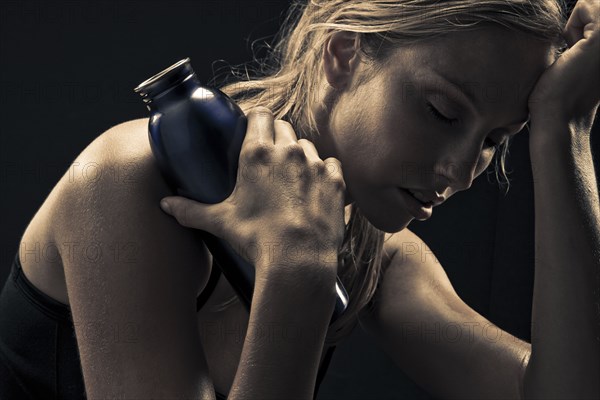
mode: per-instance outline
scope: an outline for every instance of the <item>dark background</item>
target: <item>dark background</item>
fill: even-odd
[[[251,42],[269,38],[276,33],[289,2],[283,1],[207,0],[185,1],[146,1],[52,1],[4,1],[0,3],[0,171],[2,193],[0,268],[0,284],[4,282],[24,229],[52,188],[78,154],[99,134],[120,122],[147,116],[146,109],[132,90],[138,83],[182,58],[189,56],[202,82],[209,82],[215,71],[229,64],[235,65],[252,59]],[[457,194],[435,212],[435,217],[425,222],[414,221],[410,227],[425,240],[442,263],[459,295],[472,307],[496,324],[523,339],[529,340],[534,259],[533,244],[533,184],[529,162],[528,133],[524,132],[514,139],[508,163],[512,186],[506,197],[491,175],[488,182],[485,172],[468,191]],[[360,328],[337,350],[318,398],[368,399],[373,398],[428,398],[378,348]],[[453,340],[457,334],[467,334],[450,327],[429,327],[412,332],[427,340]],[[592,145],[598,155],[598,126],[596,122]]]

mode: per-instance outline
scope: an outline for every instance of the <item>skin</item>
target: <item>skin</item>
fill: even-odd
[[[444,38],[411,47],[396,49],[378,73],[361,85],[354,84],[370,71],[371,66],[359,60],[351,49],[354,44],[353,35],[337,34],[330,42],[322,59],[329,84],[322,92],[322,99],[328,99],[336,90],[340,98],[332,109],[324,101],[314,109],[320,132],[315,144],[322,158],[333,156],[341,161],[349,195],[376,227],[387,232],[401,231],[414,219],[398,195],[396,187],[435,190],[447,199],[458,191],[467,190],[492,161],[495,150],[486,139],[499,143],[520,132],[528,118],[527,99],[538,77],[551,62],[549,46],[522,34],[495,27],[489,27],[475,32],[459,32]],[[450,125],[431,114],[427,107],[428,101],[446,117],[459,120]],[[473,105],[459,93],[460,87],[467,88],[479,101]],[[440,75],[445,76],[460,86],[458,90],[449,86]]]
[[[290,125],[276,121],[264,110],[248,114],[252,124],[245,156],[257,156],[256,141],[270,142],[267,153],[281,162],[291,156],[304,165],[316,165],[332,156],[342,161],[332,185],[313,186],[310,192],[279,183],[262,191],[252,191],[250,185],[237,193],[265,197],[276,205],[276,188],[298,196],[312,196],[306,204],[336,196],[338,211],[318,214],[313,206],[308,214],[287,212],[285,219],[303,214],[307,227],[313,222],[324,224],[319,234],[325,237],[339,226],[344,204],[355,201],[378,228],[395,233],[386,243],[385,272],[377,297],[380,305],[371,314],[361,313],[361,322],[396,363],[422,387],[441,398],[509,398],[582,397],[597,398],[597,321],[590,296],[597,271],[598,246],[587,238],[598,233],[597,193],[568,185],[575,180],[589,183],[587,189],[597,187],[592,175],[571,175],[561,160],[568,160],[579,174],[591,165],[576,160],[592,160],[583,143],[598,103],[597,93],[588,89],[599,82],[580,82],[579,76],[593,77],[599,61],[581,44],[567,59],[540,75],[549,62],[549,48],[522,35],[487,27],[476,35],[458,33],[435,43],[396,50],[377,75],[356,57],[351,35],[335,34],[322,55],[327,84],[314,111],[321,135],[313,145],[302,139],[297,141],[307,157],[301,161],[293,147],[298,137]],[[141,250],[132,263],[124,257],[104,263],[93,262],[79,251],[51,266],[30,257],[22,263],[27,276],[37,286],[71,304],[88,396],[93,397],[211,397],[212,387],[239,399],[250,393],[260,397],[288,397],[291,388],[309,398],[322,348],[313,344],[245,342],[242,346],[197,333],[203,317],[196,314],[193,301],[208,279],[209,254],[192,233],[155,207],[159,200],[169,193],[155,166],[147,143],[147,119],[116,126],[91,144],[76,161],[124,168],[136,160],[128,182],[105,177],[96,181],[64,176],[25,232],[23,243],[127,243],[133,240]],[[503,331],[491,342],[480,327],[491,324],[460,300],[436,258],[402,257],[400,250],[407,241],[432,255],[424,242],[405,227],[413,218],[393,195],[393,187],[434,188],[447,197],[467,188],[489,164],[492,152],[482,148],[486,137],[498,142],[519,131],[528,110],[537,127],[531,131],[532,154],[542,167],[536,180],[536,248],[540,246],[543,264],[536,263],[536,287],[534,293],[534,336],[543,337],[530,345]],[[269,274],[271,265],[256,265],[260,272],[251,319],[253,327],[266,322],[309,324],[323,335],[330,314],[323,306],[333,273]],[[429,115],[423,104],[428,95],[402,96],[402,83],[432,85],[431,69],[436,65],[446,74],[502,89],[500,98],[479,103],[479,114],[437,97],[431,100],[446,116],[460,118],[460,124],[451,128]],[[402,338],[402,324],[467,324],[477,329],[457,342],[419,340],[418,336]],[[180,198],[170,198],[171,212],[182,225],[205,229],[211,219],[210,210],[225,211],[225,206],[209,207]],[[84,331],[90,321],[111,326],[136,326],[135,342],[106,341],[98,351],[98,342]],[[239,222],[247,231],[283,237],[260,226],[284,228],[281,206],[272,220],[265,207],[260,221],[240,223],[237,213],[213,215]],[[599,14],[591,2],[579,2],[569,33],[573,45],[581,32],[598,32],[585,23],[585,6]],[[212,316],[210,323],[247,324],[249,316],[238,309]],[[232,293],[222,279],[208,305],[218,304]],[[404,162],[413,162],[424,174],[398,174]],[[545,126],[537,123],[547,110],[564,112]],[[580,146],[572,160],[562,151],[573,142]],[[53,285],[47,275],[50,270],[57,271],[56,282],[64,280],[63,286]],[[552,155],[553,165],[544,165],[539,154]],[[566,105],[559,102],[570,92],[578,93]],[[342,167],[344,172],[345,200],[340,196]],[[237,205],[261,205],[259,197]],[[532,86],[540,101],[533,104],[530,99]],[[300,297],[310,289],[317,301]],[[535,326],[551,327],[536,336]],[[290,367],[289,359],[296,360],[290,373],[281,369]],[[226,348],[229,365],[221,362]],[[297,310],[290,322],[289,308]],[[573,206],[557,213],[565,203]],[[573,239],[565,242],[557,232]],[[255,215],[256,210],[239,210]],[[519,90],[511,93],[515,81]]]
[[[336,33],[327,44],[323,54],[323,66],[328,83],[321,94],[321,103],[313,110],[318,122],[320,135],[314,142],[321,158],[334,157],[341,161],[347,187],[346,204],[355,201],[374,225],[387,232],[398,232],[384,247],[392,256],[383,260],[384,275],[374,312],[362,311],[361,320],[388,354],[406,373],[435,396],[457,398],[598,398],[598,350],[597,289],[593,283],[599,269],[597,257],[600,234],[597,190],[589,143],[590,128],[599,104],[597,75],[600,7],[593,1],[579,1],[564,30],[570,48],[554,64],[549,47],[522,34],[487,27],[473,35],[453,34],[435,42],[397,50],[374,76],[356,54],[352,34]],[[535,167],[536,252],[532,344],[521,341],[496,327],[464,303],[454,291],[437,258],[422,259],[401,253],[405,242],[422,249],[418,254],[432,254],[423,241],[405,228],[412,218],[394,197],[395,186],[435,189],[446,197],[470,187],[473,180],[489,165],[493,151],[484,145],[490,140],[497,143],[520,131],[529,115],[533,123],[530,135],[531,157]],[[474,105],[444,98],[458,94],[449,89],[433,100],[430,93],[404,96],[401,89],[407,85],[419,88],[433,85],[432,70],[437,68],[455,81],[465,77],[479,84],[473,94],[479,101]],[[474,330],[451,343],[405,338],[404,323],[414,326],[470,326]],[[447,116],[458,120],[454,130],[443,126],[426,115],[424,104],[428,99]],[[170,199],[177,220],[202,206],[182,199]],[[420,174],[401,174],[410,161]],[[492,341],[485,335],[490,326],[500,334]],[[493,99],[484,96],[489,88],[501,90]]]
[[[483,172],[492,160],[493,148],[486,146],[488,140],[499,143],[522,130],[528,116],[528,98],[539,77],[551,62],[550,47],[527,36],[487,26],[476,33],[457,33],[433,42],[395,50],[385,64],[374,72],[372,64],[362,62],[356,51],[355,36],[341,32],[333,35],[323,53],[322,63],[327,81],[313,110],[320,134],[314,141],[314,148],[287,124],[278,124],[264,108],[248,115],[250,128],[240,158],[255,157],[256,143],[265,143],[276,154],[283,154],[296,139],[313,162],[317,151],[320,159],[341,161],[331,172],[337,175],[342,167],[346,188],[344,205],[356,202],[374,225],[385,232],[398,234],[387,237],[383,267],[386,272],[377,296],[379,306],[370,313],[362,312],[360,321],[404,371],[426,389],[439,396],[483,398],[493,396],[520,398],[525,362],[530,352],[530,345],[503,331],[502,341],[492,343],[484,336],[492,324],[473,310],[458,297],[437,259],[430,256],[425,263],[418,257],[397,257],[407,242],[420,248],[419,254],[433,254],[424,242],[406,227],[414,218],[395,193],[397,186],[416,188],[434,188],[446,198],[471,186],[472,180]],[[183,226],[216,230],[228,239],[238,240],[244,236],[222,231],[227,223],[210,226],[211,216],[238,221],[256,204],[270,203],[266,190],[294,192],[294,183],[287,182],[282,188],[261,186],[259,190],[251,190],[243,179],[232,196],[236,200],[208,206],[181,198],[169,198],[172,213]],[[430,343],[418,340],[402,340],[402,324],[408,321],[417,324],[462,324],[479,329],[457,342]],[[492,100],[484,98],[474,106],[461,100],[448,100],[460,95],[434,76],[435,69],[479,84],[482,91],[472,93],[481,98],[487,88],[500,88],[499,95]],[[248,366],[257,378],[254,382],[242,380],[248,374],[239,374],[247,364],[242,360],[232,388],[242,385],[258,390],[260,371]],[[448,117],[459,119],[461,123],[450,126],[429,114],[425,105],[429,100]],[[265,355],[265,346],[256,350],[249,343],[243,349],[252,359]],[[403,96],[402,89],[407,86],[438,89],[435,93],[423,90]],[[419,174],[401,174],[404,165],[415,165]],[[285,210],[279,207],[273,221],[286,220]],[[318,364],[305,362],[305,370],[315,372]],[[273,267],[258,265],[256,273],[276,279],[261,272]],[[285,240],[281,230],[266,237]],[[310,275],[304,273],[294,279],[298,285]],[[303,213],[294,208],[292,218]],[[313,349],[307,345],[303,349],[310,355]],[[338,218],[330,218],[328,223],[335,225]],[[323,287],[331,282],[323,276]],[[258,224],[248,231],[261,230]],[[334,198],[337,192],[333,191],[327,197]]]

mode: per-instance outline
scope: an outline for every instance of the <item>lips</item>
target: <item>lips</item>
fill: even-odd
[[[422,193],[420,192],[416,192],[412,190],[408,189],[405,190],[415,199],[426,207],[430,207],[433,205],[430,201],[426,200]]]
[[[409,192],[413,197],[426,206],[436,206],[442,204],[445,200],[444,196],[439,196],[436,191],[432,191],[406,188],[405,190]]]
[[[406,189],[398,187],[398,191],[397,192],[410,213],[417,219],[422,221],[427,219],[432,216],[433,207],[430,205],[426,205],[416,198]]]

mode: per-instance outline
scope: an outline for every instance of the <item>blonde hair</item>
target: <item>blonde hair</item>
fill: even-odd
[[[301,1],[295,0],[292,4],[267,58],[260,60],[255,57],[259,67],[250,74],[248,67],[233,69],[228,83],[219,88],[247,109],[259,105],[268,107],[273,111],[275,118],[287,120],[301,132],[305,132],[310,139],[319,133],[310,105],[317,101],[318,86],[324,82],[320,61],[323,48],[335,31],[346,31],[358,33],[359,51],[364,60],[371,61],[375,68],[383,63],[394,48],[430,39],[453,32],[477,29],[483,24],[494,24],[529,34],[552,45],[556,57],[567,47],[561,35],[565,20],[564,4],[559,0],[451,0],[440,2],[436,0],[319,0]],[[371,225],[354,203],[339,256],[347,262],[341,264],[338,273],[351,299],[345,314],[330,327],[325,345],[335,345],[355,327],[359,311],[371,303],[382,274],[381,267],[384,233]],[[500,169],[507,182],[505,163],[509,143],[501,148]],[[495,167],[498,180],[498,160]]]

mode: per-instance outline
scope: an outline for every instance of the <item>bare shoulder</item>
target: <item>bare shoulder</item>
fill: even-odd
[[[394,308],[402,307],[407,315],[416,312],[423,312],[429,305],[429,301],[435,302],[441,294],[445,298],[459,298],[445,273],[442,265],[428,245],[416,234],[408,229],[392,234],[387,234],[384,248],[386,256],[382,265],[382,275],[379,288],[375,296],[375,308],[363,311],[361,318],[365,320],[382,317],[382,313],[390,312]],[[395,313],[399,312],[396,308]]]
[[[198,275],[200,262],[207,263],[208,253],[194,230],[183,228],[160,210],[158,205],[161,198],[171,193],[160,173],[152,155],[148,139],[148,118],[124,122],[111,128],[99,136],[76,158],[57,185],[56,199],[50,199],[55,230],[54,236],[57,241],[79,243],[79,251],[74,248],[72,254],[61,254],[65,266],[74,265],[73,256],[83,258],[86,262],[95,258],[106,264],[139,264],[156,265],[160,262],[174,271],[185,266],[196,272],[192,274],[196,282],[208,279],[208,271],[204,271],[203,276]]]
[[[373,308],[360,316],[361,323],[391,359],[412,379],[435,397],[444,398],[517,398],[520,391],[518,383],[523,372],[524,361],[530,353],[530,345],[503,331],[473,309],[461,299],[452,286],[440,262],[424,241],[418,235],[406,229],[391,237],[386,244],[393,253],[377,292]],[[494,335],[493,339],[488,336],[490,328]]]
[[[444,282],[447,280],[447,276],[440,262],[434,253],[424,241],[416,234],[407,228],[390,236],[385,245],[390,249],[387,252],[392,255],[389,264],[389,268],[385,270],[388,283],[395,279],[398,275],[402,275],[402,282],[413,282],[406,290],[415,289],[414,285],[416,281],[425,279],[426,281],[437,280]]]
[[[70,305],[76,332],[86,388],[92,397],[113,397],[115,388],[127,388],[127,397],[154,397],[160,394],[171,397],[197,397],[199,388],[209,383],[206,362],[196,324],[195,297],[208,280],[210,272],[209,254],[196,231],[182,227],[172,218],[160,211],[159,200],[170,193],[154,161],[147,138],[147,118],[122,123],[101,134],[76,159],[49,196],[47,214],[54,227],[51,237],[59,245]],[[98,342],[94,332],[120,332],[118,337],[108,335]]]

